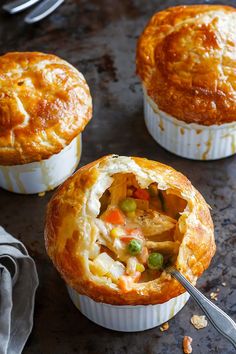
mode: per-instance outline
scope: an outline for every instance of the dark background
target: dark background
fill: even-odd
[[[109,153],[142,156],[161,161],[172,166],[185,174],[200,191],[212,207],[212,216],[214,220],[217,252],[210,267],[198,282],[199,289],[207,295],[219,288],[218,305],[235,319],[236,305],[236,254],[235,250],[236,218],[236,156],[213,162],[199,162],[183,159],[169,153],[156,144],[148,133],[144,124],[141,86],[135,74],[135,48],[137,39],[151,15],[156,11],[175,4],[198,3],[190,1],[152,1],[138,0],[128,1],[90,0],[66,0],[64,4],[50,17],[35,25],[26,25],[23,21],[25,14],[9,16],[0,11],[0,53],[11,51],[29,51],[36,50],[55,54],[69,61],[84,74],[89,84],[93,98],[94,112],[93,119],[83,134],[83,152],[80,166]],[[37,293],[34,328],[24,351],[25,354],[67,354],[71,353],[92,354],[163,354],[182,353],[182,342],[184,334],[193,337],[193,353],[199,354],[214,353],[230,354],[234,352],[232,345],[222,338],[210,324],[204,329],[197,331],[190,323],[190,319],[193,314],[202,314],[197,305],[191,300],[179,314],[169,322],[170,329],[163,333],[157,328],[141,333],[122,333],[106,330],[92,323],[77,311],[68,297],[65,286],[47,257],[44,246],[43,234],[45,207],[52,193],[47,193],[45,197],[16,195],[0,190],[0,225],[24,242],[36,262],[40,279],[40,285]],[[221,1],[221,3],[236,5],[235,1]],[[221,286],[221,282],[226,282],[226,287]]]

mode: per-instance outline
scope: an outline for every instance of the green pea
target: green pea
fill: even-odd
[[[133,256],[140,254],[142,250],[142,245],[140,241],[133,239],[129,242],[129,243],[127,248],[129,253]]]
[[[136,210],[137,206],[137,205],[134,199],[130,198],[126,198],[128,199],[124,199],[120,204],[120,207],[123,212],[132,212]]]
[[[148,258],[147,263],[148,267],[151,269],[156,270],[160,270],[163,266],[163,262],[164,260],[162,254],[155,252],[156,253],[151,253]]]

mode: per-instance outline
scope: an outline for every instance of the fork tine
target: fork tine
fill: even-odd
[[[30,24],[33,23],[37,22],[41,20],[53,12],[58,7],[65,1],[63,0],[45,0],[41,3],[32,11],[25,17],[25,22]]]
[[[16,0],[4,5],[3,8],[3,9],[11,14],[13,14],[22,11],[35,4],[41,0]]]

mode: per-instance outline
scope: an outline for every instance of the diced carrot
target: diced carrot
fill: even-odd
[[[133,241],[134,237],[128,236],[123,236],[119,239],[122,241],[126,243],[129,243],[132,239]]]
[[[126,228],[126,233],[129,235],[133,234],[136,229],[137,228]]]
[[[109,210],[103,215],[103,220],[106,222],[117,225],[121,225],[125,224],[125,217],[123,213],[117,208],[113,208]]]
[[[141,276],[141,272],[140,271],[136,271],[132,276],[132,277],[134,281],[134,282],[138,282],[138,280],[139,280]]]
[[[125,229],[125,231],[126,235],[124,235],[120,238],[123,242],[127,243],[133,239],[140,239],[141,236],[142,238],[142,234],[141,229],[137,228],[129,228]]]
[[[122,241],[126,243],[130,242],[133,239],[140,239],[141,235],[142,237],[142,233],[141,229],[137,228],[127,228],[123,231],[125,231],[126,235],[124,235],[119,239]]]
[[[121,290],[125,293],[131,290],[133,283],[138,281],[140,279],[141,273],[137,271],[132,276],[126,275],[121,276],[118,281],[118,284]]]
[[[132,285],[134,281],[132,277],[130,276],[128,276],[124,275],[119,278],[118,283],[119,287],[123,293],[126,293],[131,290]]]
[[[126,228],[126,230],[125,230],[128,235],[131,235],[136,236],[134,235],[141,236],[142,234],[141,229],[137,228]]]
[[[147,261],[149,255],[147,247],[143,247],[142,250],[141,254],[139,256],[138,254],[138,259],[141,264],[145,264]]]
[[[144,189],[137,189],[134,193],[134,197],[138,199],[148,200],[150,199],[150,195],[148,191]]]

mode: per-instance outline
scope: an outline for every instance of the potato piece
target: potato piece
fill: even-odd
[[[126,270],[125,266],[120,262],[119,261],[115,261],[111,267],[108,273],[107,272],[107,276],[111,278],[113,282],[117,283],[119,278],[123,275],[125,274],[125,270]]]
[[[110,269],[115,262],[106,252],[103,252],[96,257],[92,263],[91,261],[90,268],[91,270],[95,275],[102,276],[106,274],[110,271]]]
[[[127,262],[127,266],[126,268],[127,274],[132,275],[136,272],[136,267],[138,263],[138,261],[136,257],[129,257],[128,261]]]
[[[89,252],[89,259],[93,260],[94,259],[99,255],[100,251],[100,244],[99,246],[96,242],[92,247]]]

